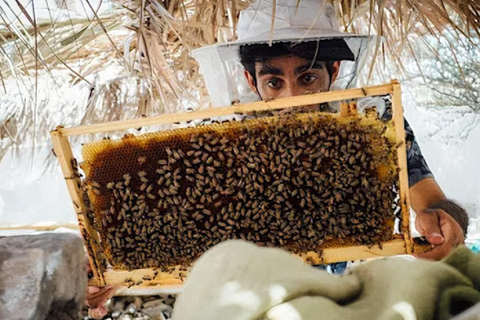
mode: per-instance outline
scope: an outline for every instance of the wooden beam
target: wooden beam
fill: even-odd
[[[380,248],[380,245],[368,246],[355,246],[332,248],[325,248],[320,256],[317,252],[309,252],[305,254],[299,254],[300,258],[312,264],[327,264],[345,261],[347,256],[349,260],[355,260],[372,258],[384,256],[389,256],[403,254],[407,254],[404,241],[401,237],[396,239],[382,243]]]
[[[148,268],[129,271],[109,270],[103,274],[107,285],[117,285],[132,288],[167,288],[171,289],[180,287],[183,283],[188,274],[189,270],[180,271],[180,266],[178,266],[170,272],[162,272],[157,269]],[[299,258],[310,264],[325,264],[344,261],[346,256],[350,260],[354,260],[396,255],[402,254],[406,254],[405,242],[401,237],[390,241],[382,243],[382,249],[378,245],[370,246],[357,246],[333,248],[325,248],[321,254],[314,252],[310,252],[298,255]]]
[[[79,228],[78,224],[54,224],[52,225],[20,225],[4,226],[0,226],[0,230],[24,230],[45,231],[51,231],[55,230],[59,228],[65,228],[74,230],[78,230]]]
[[[73,204],[77,217],[79,226],[81,233],[84,238],[88,253],[89,262],[95,277],[96,284],[103,287],[105,283],[103,276],[104,270],[102,260],[99,258],[102,251],[100,246],[98,233],[93,229],[92,225],[87,216],[87,207],[84,200],[84,194],[81,188],[81,183],[76,161],[73,155],[71,147],[67,137],[62,135],[58,129],[51,132],[51,135],[55,154],[60,164]]]
[[[399,186],[400,204],[402,212],[402,224],[400,227],[403,234],[406,245],[407,253],[413,253],[413,242],[411,236],[409,222],[410,224],[410,212],[409,189],[407,160],[404,121],[403,108],[401,98],[401,91],[400,84],[396,81],[392,81],[393,89],[392,97],[393,121],[395,129],[397,144],[397,154],[399,173]]]
[[[236,113],[247,113],[255,111],[265,111],[295,107],[342,100],[347,100],[360,98],[368,96],[386,95],[393,93],[393,86],[390,84],[382,86],[326,92],[314,94],[291,97],[275,100],[267,101],[263,101],[198,111],[194,112],[177,114],[166,114],[161,116],[105,123],[69,128],[63,128],[59,129],[62,135],[69,136],[110,132],[119,131],[147,126],[166,124],[223,116],[227,116]]]
[[[104,273],[104,277],[107,285],[118,285],[128,287],[151,287],[155,286],[168,287],[178,287],[183,285],[184,280],[187,275],[189,270],[185,270],[178,266],[177,266],[168,272],[163,272],[158,269],[148,268],[138,269],[130,271],[114,270],[109,270]]]
[[[109,270],[104,273],[105,280],[108,285],[117,285],[134,289],[142,288],[154,290],[160,288],[167,290],[178,290],[182,285],[190,270],[182,269],[178,266],[168,272],[162,272],[157,269],[148,268],[129,271],[123,271]],[[398,235],[395,239],[382,243],[381,247],[378,245],[370,246],[355,246],[347,247],[327,248],[320,254],[316,252],[311,252],[295,255],[309,264],[318,265],[345,261],[345,256],[352,260],[366,259],[397,255],[407,254],[407,250],[405,242],[402,236]],[[428,251],[430,247],[428,244],[419,244],[415,244],[415,253]]]

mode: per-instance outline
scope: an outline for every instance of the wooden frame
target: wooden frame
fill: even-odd
[[[211,118],[238,113],[245,113],[290,108],[298,106],[362,98],[370,96],[392,95],[393,121],[396,134],[400,192],[400,204],[402,212],[402,223],[400,227],[402,234],[397,236],[394,240],[382,243],[382,249],[378,246],[371,247],[363,246],[324,249],[321,256],[314,252],[302,254],[301,258],[312,263],[329,263],[343,261],[347,255],[350,259],[360,259],[373,257],[422,252],[426,250],[423,246],[415,246],[410,234],[409,222],[410,218],[409,213],[408,181],[403,111],[401,100],[400,84],[395,80],[388,84],[379,86],[329,92],[286,98],[267,102],[263,101],[180,114],[169,114],[156,117],[121,121],[69,128],[59,127],[51,133],[55,153],[60,163],[74,206],[78,219],[81,232],[84,237],[94,275],[91,284],[101,286],[113,284],[141,287],[148,287],[157,285],[174,287],[181,285],[186,274],[186,270],[182,270],[177,267],[169,272],[162,272],[152,269],[141,269],[130,271],[120,271],[106,270],[98,234],[92,226],[89,210],[85,202],[85,195],[80,186],[80,178],[77,172],[77,165],[68,138],[71,136],[118,131],[147,126],[187,121],[206,118]]]
[[[7,230],[5,231],[18,230],[22,230],[43,231],[52,231],[59,228],[65,228],[74,230],[78,230],[79,228],[78,224],[68,223],[62,223],[62,224],[40,225],[33,224],[31,225],[14,225],[0,226],[0,231]]]

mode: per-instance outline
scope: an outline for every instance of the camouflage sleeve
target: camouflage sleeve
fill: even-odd
[[[407,164],[409,181],[409,187],[411,187],[420,181],[426,178],[432,178],[433,174],[429,168],[425,159],[423,156],[417,141],[414,135],[413,131],[410,126],[406,119],[404,119],[404,122],[406,137]]]

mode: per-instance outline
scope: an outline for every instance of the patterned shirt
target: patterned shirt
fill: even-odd
[[[434,177],[431,171],[428,166],[426,161],[422,154],[421,150],[416,139],[413,130],[405,118],[404,121],[404,125],[406,137],[405,138],[406,143],[407,159],[407,164],[409,184],[410,188],[422,180],[428,178],[432,178]],[[392,109],[391,104],[387,99],[386,104],[386,109],[381,118],[383,120],[391,120],[392,116]]]

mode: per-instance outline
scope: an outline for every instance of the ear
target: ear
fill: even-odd
[[[248,84],[252,91],[258,95],[257,89],[255,85],[255,80],[253,76],[246,70],[244,70],[244,74],[248,83]]]
[[[341,61],[335,61],[332,66],[331,84],[335,81],[339,73],[339,70]]]

